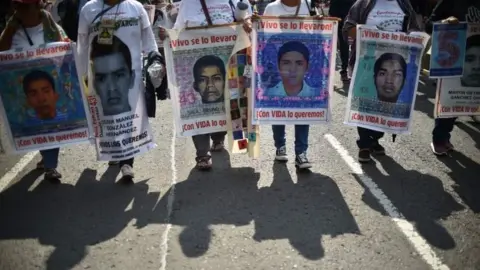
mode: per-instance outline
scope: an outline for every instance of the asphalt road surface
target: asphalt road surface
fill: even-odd
[[[437,158],[430,151],[434,94],[433,87],[421,84],[419,89],[415,109],[412,134],[399,136],[394,144],[388,135],[381,141],[387,150],[388,156],[375,159],[373,163],[360,166],[356,161],[356,129],[342,125],[347,93],[338,82],[332,98],[334,119],[331,125],[311,126],[309,156],[314,165],[311,173],[296,173],[293,163],[293,129],[288,127],[288,148],[292,161],[285,165],[273,163],[274,149],[270,127],[265,126],[261,133],[262,156],[254,161],[244,155],[214,154],[214,171],[203,174],[194,170],[194,148],[190,138],[174,138],[171,106],[169,101],[159,103],[158,117],[150,122],[157,137],[158,147],[135,161],[136,184],[130,187],[115,183],[120,170],[95,160],[94,148],[86,144],[62,149],[59,169],[64,176],[62,185],[54,186],[41,181],[42,175],[32,170],[39,157],[23,159],[13,173],[4,174],[20,159],[1,160],[1,170],[4,189],[0,196],[0,270],[57,269],[161,269],[243,269],[380,269],[449,269],[480,270],[480,126],[465,118],[459,119],[451,139],[457,150],[448,157]]]

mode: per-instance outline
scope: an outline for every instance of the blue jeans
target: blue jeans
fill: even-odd
[[[40,152],[44,165],[45,169],[56,169],[58,165],[59,150],[61,150],[58,148],[53,148],[55,149],[41,150]]]
[[[357,141],[357,146],[361,149],[369,149],[377,144],[380,138],[384,136],[383,132],[376,131],[361,127],[357,127],[359,138]]]
[[[303,153],[307,151],[308,147],[309,125],[295,125],[295,154],[298,155]],[[273,136],[275,144],[276,149],[285,146],[286,142],[285,133],[285,125],[272,125]]]
[[[450,132],[451,133],[454,127],[456,118],[438,118],[436,119],[435,120],[435,126],[432,132],[432,142],[435,144],[442,144],[450,141],[451,136]]]

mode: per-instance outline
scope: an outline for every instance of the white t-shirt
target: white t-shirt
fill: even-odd
[[[271,3],[267,5],[264,11],[263,15],[268,16],[294,15],[295,15],[297,8],[297,6],[293,7],[290,7],[285,5],[280,1],[282,0],[275,0],[277,1]],[[303,16],[310,16],[310,1],[300,0],[301,4],[300,9],[298,15]]]
[[[178,15],[173,29],[180,29],[186,27],[206,26],[208,25],[200,0],[182,0],[180,6]],[[234,11],[239,1],[237,0],[232,0],[233,7],[230,5],[229,0],[205,0],[210,17],[212,21],[212,24],[217,25],[232,23],[234,22]],[[248,0],[242,0],[248,5],[247,14],[251,15],[252,13],[250,4]]]
[[[405,15],[398,3],[397,0],[377,0],[376,4],[372,10],[368,15],[366,25],[377,26],[381,30],[387,31],[398,32],[402,30],[404,18]]]
[[[33,46],[31,46],[25,33],[22,28],[18,29],[16,33],[14,35],[12,41],[12,49],[16,49],[20,48],[25,49],[33,47],[37,47],[41,45],[45,44],[43,27],[42,23],[37,26],[29,28],[25,28],[25,29],[29,36],[33,44]]]

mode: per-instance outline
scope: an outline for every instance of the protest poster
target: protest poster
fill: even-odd
[[[252,124],[316,124],[329,122],[331,116],[329,98],[333,89],[336,53],[337,32],[338,22],[334,20],[311,17],[261,17],[253,21],[252,42],[253,53],[252,58],[255,67],[251,82],[253,117]]]
[[[92,126],[92,132],[97,152],[97,159],[101,161],[119,161],[129,159],[145,153],[156,146],[148,119],[145,102],[145,87],[142,80],[141,35],[142,25],[148,25],[147,18],[139,15],[136,3],[124,2],[119,7],[107,12],[101,16],[97,16],[99,9],[94,6],[85,6],[82,11],[84,19],[80,21],[81,29],[86,27],[82,24],[88,24],[89,31],[88,66],[88,92],[87,99]]]
[[[480,115],[480,24],[468,24],[467,39],[466,40],[463,73],[462,77],[456,78],[448,78],[440,79],[437,85],[437,90],[434,113],[435,117],[444,118],[463,116],[467,116]]]
[[[2,88],[0,95],[1,110],[3,122],[1,127],[6,130],[10,147],[7,148],[13,153],[49,149],[75,143],[87,142],[90,136],[84,96],[78,76],[75,60],[76,47],[72,44],[64,42],[56,42],[38,48],[21,51],[13,50],[0,53],[0,84]]]
[[[147,12],[150,23],[152,24],[154,23],[155,9],[155,5],[146,5],[148,4],[144,5],[143,6],[146,11]]]
[[[431,51],[429,77],[432,78],[437,78],[460,77],[463,73],[463,67],[465,56],[465,50],[467,30],[468,24],[466,23],[451,24],[439,23],[435,23],[433,26]]]
[[[229,60],[232,55],[249,45],[248,36],[243,29],[241,23],[228,25],[185,29],[186,30],[167,30],[170,36],[164,42],[168,81],[172,98],[177,134],[183,137],[224,131],[228,131],[226,113],[229,97],[229,86],[227,73]]]
[[[410,121],[418,85],[421,59],[429,38],[428,34],[416,32],[409,34],[398,32],[388,32],[362,25],[357,26],[356,61],[350,86],[344,123],[353,126],[357,126],[388,133],[403,134],[410,132]]]

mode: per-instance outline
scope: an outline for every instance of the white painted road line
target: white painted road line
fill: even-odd
[[[327,140],[335,149],[350,168],[359,178],[359,179],[369,190],[382,206],[400,230],[407,238],[426,263],[430,265],[433,270],[449,270],[449,267],[443,263],[423,237],[419,235],[412,224],[408,221],[403,216],[383,192],[369,176],[365,174],[359,163],[351,157],[348,152],[333,135],[329,134],[323,135]]]
[[[1,192],[9,185],[11,181],[17,177],[20,172],[29,164],[38,153],[37,151],[33,152],[30,152],[23,156],[15,166],[10,169],[4,176],[0,178],[0,192]]]
[[[168,195],[167,206],[167,214],[165,222],[166,226],[165,230],[162,235],[161,240],[160,248],[161,254],[161,261],[160,270],[166,270],[167,264],[168,247],[169,233],[171,229],[172,225],[170,223],[170,219],[173,207],[175,196],[175,186],[177,182],[177,172],[175,158],[176,153],[175,149],[176,139],[176,133],[175,120],[173,123],[173,132],[171,140],[171,168],[172,172],[171,183],[170,191]]]

